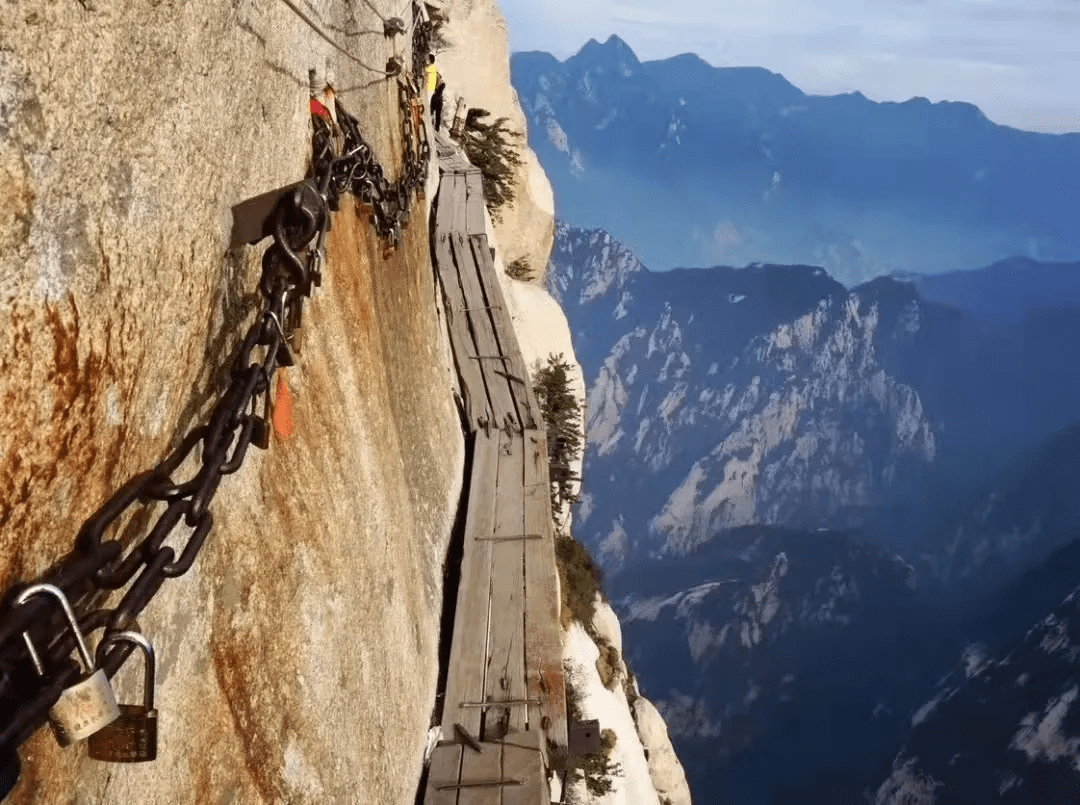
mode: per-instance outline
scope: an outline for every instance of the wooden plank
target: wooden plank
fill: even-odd
[[[443,174],[440,179],[438,194],[436,200],[436,232],[448,232],[453,219],[453,209],[454,183],[452,174]]]
[[[481,175],[479,170],[473,169],[466,174],[466,230],[469,235],[485,233],[485,222],[484,217],[485,205]]]
[[[464,397],[467,417],[471,428],[483,427],[485,423],[491,421],[491,412],[486,385],[477,362],[467,357],[475,352],[476,346],[468,327],[467,314],[463,312],[465,302],[453,257],[448,234],[437,231],[435,248],[437,272],[444,294],[451,344]],[[440,204],[439,211],[444,209]]]
[[[502,805],[550,805],[545,767],[542,755],[538,747],[537,732],[512,733],[505,739],[503,747],[502,772],[505,778],[521,780],[523,785],[504,788]]]
[[[561,603],[559,597],[550,505],[546,433],[542,430],[526,430],[523,435],[525,451],[524,478],[525,493],[524,506],[525,532],[541,532],[546,539],[528,541],[525,546],[525,653],[527,672],[527,697],[541,700],[538,717],[530,718],[529,730],[541,729],[545,737],[542,748],[550,766],[558,766],[557,760],[566,757],[568,739],[564,671],[562,663],[562,640],[559,622]]]
[[[474,434],[473,464],[470,480],[465,529],[461,575],[457,599],[442,722],[442,736],[445,741],[454,739],[454,723],[460,723],[473,737],[480,738],[482,710],[460,707],[460,703],[480,701],[484,693],[485,670],[487,649],[492,542],[478,541],[475,537],[492,535],[495,511],[495,498],[499,445],[497,433],[490,437],[479,431]]]
[[[460,780],[462,748],[459,744],[441,743],[433,751],[429,764],[427,784],[423,801],[424,805],[458,805],[458,789],[440,789],[439,786],[456,783]]]
[[[470,327],[477,350],[474,354],[480,356],[503,355],[493,327],[491,313],[498,311],[488,310],[473,250],[463,235],[453,235],[452,245],[464,295]],[[500,360],[480,359],[475,360],[484,379],[495,427],[502,427],[507,414],[511,415],[515,429],[520,427],[515,401],[510,393],[507,381],[492,370],[503,367],[504,362]]]
[[[460,784],[493,782],[503,780],[502,768],[502,745],[495,743],[482,743],[480,753],[468,748],[463,749]],[[460,788],[458,805],[502,805],[503,787],[499,786],[490,787]]]
[[[466,228],[466,206],[467,202],[465,177],[461,174],[456,172],[445,177],[452,180],[453,193],[451,197],[453,201],[452,211],[453,215],[449,227],[448,232],[465,234]]]
[[[483,235],[470,236],[470,246],[487,302],[501,353],[511,358],[500,369],[525,381],[521,383],[502,377],[514,400],[519,420],[527,428],[535,428],[540,420],[539,408],[534,396],[525,364],[490,252],[487,237]]]
[[[524,633],[524,540],[493,543],[491,614],[489,625],[488,656],[484,701],[525,700]],[[509,435],[500,431],[495,513],[495,534],[522,533],[524,519],[523,500],[524,448],[522,436],[517,433]],[[484,725],[484,740],[498,740],[506,734],[507,729],[524,730],[528,719],[529,705],[518,704],[502,708],[488,708]]]

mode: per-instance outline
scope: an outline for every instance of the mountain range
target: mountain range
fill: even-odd
[[[875,103],[857,92],[838,96],[808,96],[779,75],[760,68],[713,67],[691,53],[643,63],[617,35],[602,44],[593,40],[564,62],[543,51],[514,53],[511,60],[512,80],[528,119],[528,140],[553,184],[558,217],[584,227],[601,227],[628,245],[655,271],[684,266],[761,262],[820,266],[848,286],[897,271],[931,274],[980,268],[1014,254],[1041,261],[1080,260],[1080,134],[1052,135],[1025,132],[993,124],[974,105],[913,98],[903,103]]]
[[[962,718],[954,717],[951,743],[937,745],[916,716],[945,712],[982,683],[965,669],[1020,656],[1034,675],[1040,654],[1025,650],[1025,635],[1074,590],[1080,561],[1080,394],[1080,367],[1071,356],[1080,328],[1076,267],[1015,259],[967,272],[930,277],[884,276],[848,289],[819,266],[767,264],[653,272],[609,233],[558,224],[546,283],[567,314],[588,391],[584,485],[574,531],[605,567],[608,593],[625,627],[631,667],[665,717],[698,803],[930,803],[923,790],[960,793],[980,768],[989,787],[997,770],[1014,775],[1009,801],[1033,801],[1024,776],[1042,779],[1046,757],[1075,758],[1067,718],[1057,749],[1016,754],[1008,742],[1031,720],[1029,733],[1072,701],[1067,687],[1001,710],[1007,741],[966,740]],[[952,776],[946,750],[980,753],[994,760]],[[1002,702],[1013,693],[994,678]]]
[[[650,272],[632,253],[601,230],[579,230],[559,222],[548,274],[549,289],[565,308],[588,389],[586,489],[576,516],[577,531],[611,573],[629,557],[685,553],[725,528],[761,524],[801,527],[838,527],[858,524],[915,491],[935,491],[931,507],[956,499],[970,485],[1080,417],[1080,368],[1070,354],[1080,339],[1080,298],[1066,281],[1054,292],[1058,308],[1026,310],[1018,322],[990,321],[977,307],[960,308],[923,298],[915,282],[883,277],[848,290],[819,267],[754,264],[747,267]],[[914,536],[892,528],[891,544],[909,546]],[[1031,281],[1042,281],[1041,267],[1032,266]]]

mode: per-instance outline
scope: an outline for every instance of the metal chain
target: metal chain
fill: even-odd
[[[314,114],[312,175],[281,199],[275,212],[273,242],[263,255],[258,310],[228,371],[228,384],[203,424],[191,431],[157,467],[137,476],[120,488],[79,530],[74,549],[38,581],[58,586],[72,604],[83,635],[104,627],[107,635],[130,627],[166,581],[189,571],[214,524],[210,506],[223,478],[239,470],[252,444],[265,450],[269,444],[269,393],[274,370],[294,364],[290,341],[300,325],[304,301],[320,283],[323,243],[341,194],[349,190],[372,209],[372,221],[387,250],[397,248],[415,195],[423,191],[430,154],[418,93],[424,64],[413,51],[413,71],[398,78],[404,155],[400,179],[391,183],[359,131],[358,123],[337,100],[335,110],[342,132],[342,147],[337,150],[331,126]],[[75,683],[83,672],[71,657],[76,638],[50,603],[37,596],[18,606],[10,604],[25,585],[17,584],[6,591],[0,611],[0,798],[6,795],[18,779],[17,749],[44,723],[62,691]],[[100,667],[113,678],[134,646],[125,640],[98,657]],[[47,670],[44,679],[37,674],[21,635],[28,634]],[[428,26],[425,20],[414,27],[413,47],[426,47]],[[113,609],[103,607],[111,591],[126,589]],[[185,481],[174,479],[180,469],[198,463],[198,469]],[[116,531],[145,533],[139,541],[110,533]],[[176,533],[183,548],[164,545]]]
[[[385,172],[374,156],[373,150],[360,134],[357,121],[335,100],[335,113],[344,138],[343,155],[349,160],[330,172],[332,187],[339,193],[349,190],[363,203],[371,208],[371,222],[379,236],[393,249],[400,243],[402,228],[407,225],[414,193],[421,193],[426,180],[430,151],[426,127],[423,120],[424,107],[419,100],[419,88],[422,84],[424,71],[423,50],[418,53],[417,47],[424,48],[430,43],[430,25],[426,20],[414,26],[412,71],[400,76],[398,83],[399,106],[401,111],[401,131],[403,146],[402,172],[398,180],[392,183],[386,178]],[[325,138],[324,151],[316,150],[315,158],[316,170],[322,169],[330,151],[330,125],[321,119],[315,119]],[[414,3],[414,15],[419,12]]]

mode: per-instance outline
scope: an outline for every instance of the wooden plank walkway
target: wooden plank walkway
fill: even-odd
[[[466,406],[466,414],[471,428],[523,430],[537,427],[539,416],[528,380],[527,370],[515,337],[509,311],[499,281],[485,230],[485,213],[480,172],[468,163],[439,159],[443,170],[437,199],[434,253],[437,272],[447,311],[453,347]],[[473,371],[462,366],[466,360],[475,363],[483,382],[478,382]],[[440,156],[447,147],[443,140],[436,147]]]
[[[548,772],[565,769],[567,728],[557,577],[549,497],[546,434],[538,428],[541,418],[499,282],[485,230],[482,184],[479,173],[441,136],[436,148],[442,170],[435,214],[434,262],[446,305],[449,332],[473,447],[461,568],[439,742],[431,756],[424,805],[549,805]]]

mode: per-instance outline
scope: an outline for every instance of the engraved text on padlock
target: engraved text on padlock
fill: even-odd
[[[49,716],[58,742],[63,746],[86,739],[118,718],[120,714],[113,691],[104,671],[99,669],[79,683],[65,690],[50,711]]]
[[[120,718],[90,737],[88,743],[88,756],[94,759],[111,762],[142,762],[157,759],[157,710],[147,711],[144,706],[120,704]]]
[[[110,634],[98,647],[98,657],[103,658],[107,648],[114,642],[124,641],[134,643],[142,649],[145,662],[144,697],[142,705],[120,705],[120,717],[116,720],[90,737],[88,744],[88,754],[93,759],[110,762],[142,762],[157,759],[157,711],[154,706],[155,662],[153,649],[149,641],[137,632],[126,631]]]

